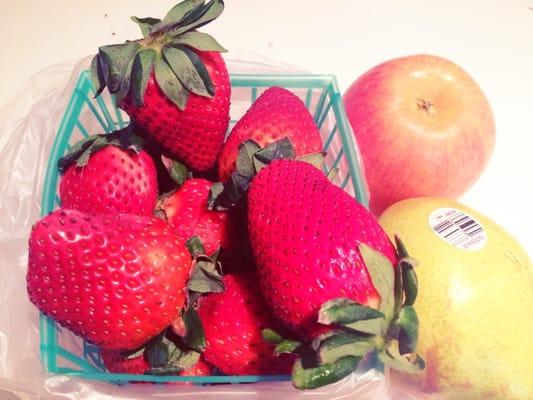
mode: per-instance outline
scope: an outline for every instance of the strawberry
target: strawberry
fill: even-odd
[[[248,139],[255,141],[261,147],[266,147],[271,143],[286,137],[290,139],[294,147],[296,156],[320,152],[322,151],[322,142],[319,131],[304,103],[295,95],[289,91],[280,87],[271,87],[262,94],[233,128],[223,147],[218,160],[219,180],[226,182],[234,170],[240,145]]]
[[[182,372],[178,375],[183,376],[209,376],[213,373],[212,372],[211,366],[201,359],[194,365],[194,366]]]
[[[321,171],[307,163],[293,160],[274,160],[270,165],[262,169],[253,179],[248,194],[248,219],[251,245],[257,263],[262,291],[275,316],[301,336],[313,336],[323,331],[316,323],[318,311],[323,303],[334,298],[347,298],[368,306],[379,305],[380,298],[373,285],[358,248],[359,244],[366,244],[383,254],[394,264],[396,260],[395,248],[370,212],[342,190],[328,181]]]
[[[161,201],[157,209],[163,211],[170,225],[174,230],[182,242],[185,242],[194,236],[198,236],[205,248],[206,254],[210,255],[217,251],[221,246],[225,248],[230,239],[227,237],[228,213],[221,211],[212,211],[207,209],[207,203],[209,191],[213,183],[204,179],[190,179],[185,181],[179,189],[168,196],[163,196]]]
[[[277,327],[278,323],[273,319],[263,299],[260,295],[256,275],[250,272],[239,274],[225,275],[223,279],[226,290],[222,293],[211,293],[199,300],[198,314],[204,327],[206,344],[203,353],[204,359],[227,375],[284,374],[289,372],[292,364],[292,358],[286,355],[274,356],[273,352],[274,346],[262,339],[262,328]]]
[[[74,145],[71,151],[59,161],[59,169],[62,174],[60,185],[60,199],[63,207],[82,211],[107,214],[122,213],[148,215],[153,212],[158,193],[157,172],[153,161],[149,155],[131,140],[129,128],[109,134],[93,136]]]
[[[129,358],[119,352],[110,350],[103,350],[101,353],[102,360],[107,370],[112,373],[137,374],[144,374],[150,370],[150,365],[146,360],[144,354],[139,355]],[[200,359],[194,366],[179,373],[180,376],[207,376],[211,375],[211,367],[204,361]]]
[[[220,53],[226,50],[209,35],[195,30],[215,19],[222,13],[224,5],[222,0],[213,0],[209,2],[188,0],[175,5],[162,20],[154,18],[132,18],[140,27],[144,37],[138,40],[128,41],[124,44],[101,46],[91,65],[93,81],[97,89],[97,96],[106,86],[115,97],[117,104],[128,113],[133,121],[137,124],[162,147],[166,155],[177,159],[195,171],[207,171],[213,166],[224,140],[229,121],[230,89],[229,77],[225,63]]]
[[[149,370],[150,366],[145,359],[143,354],[130,358],[126,357],[117,351],[109,350],[102,350],[101,355],[102,361],[107,370],[112,373],[137,374],[143,374]]]
[[[166,328],[181,311],[185,301],[185,291],[191,268],[191,256],[166,223],[155,217],[118,214],[112,216],[84,213],[76,210],[60,209],[37,222],[33,227],[29,241],[29,256],[27,278],[27,288],[30,299],[41,311],[76,334],[105,349],[124,351],[137,348]]]
[[[246,221],[242,213],[238,210],[215,211],[207,208],[209,192],[214,183],[205,179],[196,178],[186,180],[180,189],[167,196],[163,196],[157,208],[159,211],[163,211],[166,218],[180,239],[184,242],[197,235],[204,247],[206,254],[211,255],[220,248],[222,252],[222,258],[231,262],[227,263],[229,270],[225,269],[226,263],[223,263],[225,271],[232,271],[241,270],[246,267],[246,263],[240,263],[233,261],[247,256],[251,259],[251,252],[246,235]]]

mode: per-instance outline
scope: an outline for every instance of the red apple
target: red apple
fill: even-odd
[[[370,208],[377,216],[390,205],[404,199],[422,196],[434,196],[455,198],[463,194],[477,179],[489,160],[495,142],[495,129],[493,116],[489,103],[478,85],[463,69],[446,59],[428,55],[415,55],[387,61],[367,71],[348,88],[343,97],[348,117],[361,153],[370,194]]]

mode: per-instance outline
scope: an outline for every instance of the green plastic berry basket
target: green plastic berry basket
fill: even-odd
[[[368,202],[367,190],[362,171],[360,159],[346,115],[336,79],[333,75],[273,75],[233,74],[231,78],[232,89],[230,129],[263,91],[272,86],[280,86],[290,90],[300,97],[307,107],[320,129],[326,155],[324,171],[338,170],[334,182],[366,206]],[[40,342],[41,358],[48,372],[78,376],[88,379],[121,383],[131,381],[166,382],[177,381],[201,384],[228,383],[249,383],[267,381],[282,381],[291,379],[286,375],[274,375],[226,376],[220,375],[193,377],[116,374],[106,372],[101,359],[98,347],[86,342],[58,325],[51,319],[41,314],[40,319]],[[52,147],[46,171],[42,201],[42,217],[59,207],[57,161],[68,150],[70,145],[82,138],[95,133],[109,132],[124,127],[128,122],[127,115],[118,108],[107,91],[95,99],[95,90],[92,84],[89,71],[83,71],[80,75],[64,114]]]

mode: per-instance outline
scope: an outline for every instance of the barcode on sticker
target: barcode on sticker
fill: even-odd
[[[440,237],[448,243],[459,248],[467,250],[476,250],[482,247],[486,241],[486,233],[483,227],[474,217],[463,211],[452,208],[439,208],[431,213],[429,219],[429,223],[433,231]]]

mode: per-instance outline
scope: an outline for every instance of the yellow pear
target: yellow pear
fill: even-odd
[[[438,394],[438,398],[455,399],[533,399],[533,266],[525,251],[512,236],[487,217],[455,201],[441,198],[414,198],[399,202],[388,208],[380,218],[380,222],[389,235],[399,235],[411,256],[420,262],[416,270],[419,282],[419,291],[415,305],[420,321],[418,352],[426,360],[426,370],[413,377],[402,376],[401,380],[411,380],[424,392]]]

